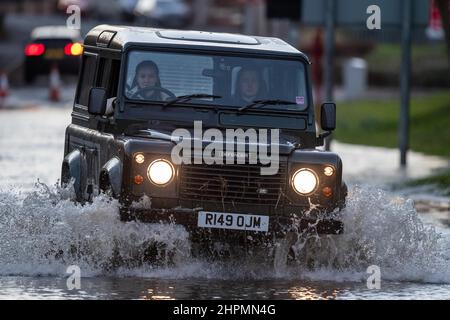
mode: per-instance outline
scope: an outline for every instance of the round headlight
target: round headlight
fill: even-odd
[[[297,171],[296,171],[292,179],[292,184],[295,191],[302,195],[307,195],[311,193],[317,188],[318,184],[318,179],[316,175],[312,170],[306,169],[301,169]]]
[[[171,163],[165,160],[160,159],[154,161],[149,165],[148,170],[148,177],[154,184],[162,186],[170,182],[172,179],[174,175],[174,169]]]

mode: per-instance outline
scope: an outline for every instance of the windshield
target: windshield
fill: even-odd
[[[191,104],[203,104],[213,106],[233,106],[241,108],[257,101],[268,100],[278,100],[286,103],[261,103],[257,108],[283,109],[301,111],[306,109],[308,102],[305,69],[305,64],[297,60],[286,60],[266,58],[242,57],[219,55],[176,53],[140,51],[131,51],[129,54],[125,94],[128,99],[155,102],[169,102],[180,96],[194,96],[181,102]]]

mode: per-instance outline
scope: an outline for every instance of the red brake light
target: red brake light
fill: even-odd
[[[65,55],[72,55],[71,50],[73,43],[69,43],[64,47],[64,51]]]
[[[45,51],[45,47],[43,44],[39,44],[33,43],[32,44],[28,44],[25,48],[25,55],[28,56],[38,56],[42,55]]]

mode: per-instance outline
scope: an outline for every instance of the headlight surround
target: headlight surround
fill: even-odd
[[[296,171],[292,177],[292,186],[295,191],[300,195],[305,196],[313,193],[317,188],[319,184],[319,180],[317,175],[312,169],[303,168]]]
[[[162,186],[166,185],[171,182],[175,174],[175,170],[173,166],[169,161],[162,159],[157,159],[152,162],[149,166],[147,170],[147,175],[150,181],[154,184],[158,186]]]

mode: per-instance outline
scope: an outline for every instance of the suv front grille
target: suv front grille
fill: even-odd
[[[261,166],[256,164],[210,165],[203,164],[195,165],[196,164],[184,165],[181,167],[180,182],[180,195],[181,199],[194,201],[200,203],[203,201],[215,201],[220,203],[249,204],[280,205],[284,195],[287,171],[285,162],[280,161],[279,172],[275,175],[261,175],[260,170]]]

